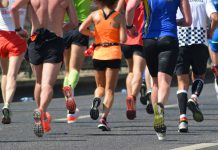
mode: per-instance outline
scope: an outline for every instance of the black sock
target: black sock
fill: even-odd
[[[182,114],[186,114],[187,107],[188,97],[188,96],[186,91],[180,91],[182,92],[178,91],[177,93],[178,103],[180,112],[180,116]]]
[[[204,81],[200,79],[197,79],[193,82],[192,87],[192,94],[194,94],[198,97],[199,97],[202,91],[204,85]]]

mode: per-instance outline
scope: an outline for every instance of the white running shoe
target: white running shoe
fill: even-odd
[[[76,108],[76,112],[72,114],[71,113],[70,114],[68,110],[67,119],[67,123],[70,124],[75,123],[77,120],[79,116],[79,110],[80,109]]]

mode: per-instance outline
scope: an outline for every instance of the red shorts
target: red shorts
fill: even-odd
[[[24,52],[25,52],[27,48],[26,41],[18,36],[16,33],[17,32],[9,31],[0,31],[0,57],[5,58],[13,56],[19,56]]]

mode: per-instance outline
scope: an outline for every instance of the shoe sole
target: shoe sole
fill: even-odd
[[[166,139],[166,133],[156,133],[157,136],[159,141],[167,140]]]
[[[166,135],[166,127],[164,123],[164,117],[160,115],[157,109],[158,109],[157,107],[155,111],[153,112],[155,112],[154,115],[155,113],[154,117],[154,121],[153,126],[158,136],[159,133],[160,137],[159,135],[158,137],[159,140],[163,140]],[[161,137],[162,135],[162,139]]]
[[[198,109],[196,107],[194,102],[189,101],[188,103],[188,107],[189,109],[193,114],[193,119],[197,122],[202,122],[204,119],[202,112]]]
[[[140,99],[141,104],[146,105],[147,105],[146,97],[145,96],[141,96]]]
[[[153,108],[152,104],[149,103],[146,108],[146,112],[149,114],[154,114]]]
[[[3,116],[2,120],[2,124],[10,124],[11,123],[10,112],[8,109],[4,108],[2,111]]]
[[[76,103],[73,97],[72,96],[71,92],[73,92],[69,89],[64,89],[63,91],[64,95],[66,98],[66,108],[71,112],[75,112],[76,110]]]
[[[178,132],[181,133],[188,133],[188,129],[186,128],[181,128],[183,129],[179,129]]]
[[[146,89],[144,85],[142,85],[140,92],[141,97],[140,98],[140,102],[144,105],[148,104],[147,103],[146,98]]]
[[[102,124],[99,124],[98,127],[100,129],[103,131],[111,131],[111,129]]]
[[[92,106],[90,110],[90,115],[91,119],[96,120],[99,118],[99,111],[98,107],[99,107],[101,102],[100,102],[96,100],[95,102],[95,99],[92,103]]]
[[[41,112],[37,111],[34,111],[33,114],[33,119],[35,120],[34,129],[33,127],[34,133],[35,135],[39,137],[42,137],[44,135],[44,131],[43,126],[41,120]]]

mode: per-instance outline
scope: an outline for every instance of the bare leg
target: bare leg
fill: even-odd
[[[152,79],[153,83],[151,97],[153,107],[155,103],[156,105],[158,101],[158,81],[157,77],[152,77]]]
[[[5,103],[9,103],[8,104],[12,102],[16,88],[16,80],[18,72],[20,68],[21,64],[22,63],[24,54],[23,54],[19,56],[11,56],[9,59],[9,64],[7,76],[6,94],[6,96]]]
[[[42,74],[43,65],[31,65],[34,75],[35,73],[36,79],[34,91],[34,96],[38,109],[40,106],[40,98],[41,88]]]
[[[133,71],[133,59],[128,59],[126,60],[128,67],[128,71],[129,69],[128,74],[126,80],[127,94],[129,96],[133,95],[132,94],[132,85]]]
[[[4,104],[6,101],[6,91],[7,77],[8,67],[9,59],[7,58],[1,58],[0,63],[1,61],[2,76],[1,83],[1,87]]]
[[[105,97],[103,107],[103,113],[102,118],[107,118],[108,115],[112,106],[114,99],[114,92],[117,84],[119,69],[113,69],[107,68],[106,73],[106,80],[105,93]]]
[[[145,76],[146,82],[146,86],[149,92],[150,90],[151,92],[152,86],[152,79],[149,71],[147,65],[146,67]]]
[[[158,103],[161,103],[165,105],[167,103],[169,95],[171,82],[172,78],[170,75],[166,74],[167,73],[158,72]]]
[[[46,112],[46,110],[52,98],[53,94],[53,87],[56,81],[58,73],[59,73],[61,65],[61,63],[54,64],[48,63],[44,63],[43,66],[42,74],[41,89],[40,102],[40,106],[39,108]],[[41,74],[41,72],[37,72],[37,74]]]
[[[105,71],[96,71],[95,75],[96,85],[97,87],[95,91],[95,95],[94,93],[95,97],[96,97],[100,98],[104,96],[105,92],[105,79],[106,81],[105,76]]]
[[[64,60],[65,72],[65,76],[68,76],[69,74],[69,68],[70,60],[71,50],[69,49],[65,49],[64,52]]]
[[[142,81],[142,74],[144,70],[145,66],[145,62],[144,58],[141,58],[143,57],[137,55],[133,55],[133,71],[132,86],[132,93],[131,95],[135,97],[137,97],[138,94],[140,90]]]

